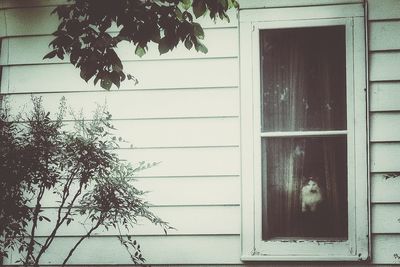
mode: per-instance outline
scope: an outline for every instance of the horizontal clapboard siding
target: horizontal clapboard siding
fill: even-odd
[[[183,177],[154,177],[138,178],[134,185],[139,189],[147,191],[146,200],[151,204],[158,207],[165,206],[199,206],[238,205],[240,202],[240,180],[238,176],[212,176],[190,177],[181,176]],[[51,192],[46,191],[42,206],[45,208],[53,208],[58,206],[59,197]],[[78,189],[76,184],[71,191],[74,192]]]
[[[371,203],[400,203],[400,177],[394,177],[389,173],[376,173],[371,175]]]
[[[400,234],[395,235],[391,234],[378,234],[372,236],[372,263],[379,264],[400,264],[400,250],[399,246],[400,242]]]
[[[41,3],[34,3],[29,7],[14,8],[2,10],[2,15],[0,17],[3,22],[0,26],[0,33],[4,36],[25,36],[48,35],[54,32],[59,24],[58,17],[50,14],[55,8],[54,4],[57,4],[57,1],[53,1],[44,6],[37,6]],[[225,20],[219,20],[215,23],[207,17],[202,17],[196,20],[199,23],[205,28],[235,27],[237,26],[236,12],[235,10],[231,10],[227,13],[230,18],[230,23]],[[30,6],[28,4],[24,6]]]
[[[370,51],[394,50],[399,49],[400,35],[400,21],[374,21],[370,22],[369,29],[370,34],[369,47]]]
[[[217,28],[205,29],[205,38],[203,42],[207,47],[209,52],[205,54],[196,52],[194,49],[188,50],[180,46],[176,49],[166,54],[160,55],[156,44],[150,42],[148,51],[141,59],[134,54],[135,47],[131,44],[127,42],[121,42],[118,47],[117,52],[121,57],[125,61],[161,60],[179,58],[179,59],[198,58],[233,57],[237,57],[238,53],[238,39],[237,28],[227,28],[221,29]],[[68,57],[63,61],[57,58],[43,60],[43,56],[52,50],[47,45],[55,38],[52,36],[26,36],[22,37],[3,38],[2,42],[2,51],[9,56],[2,58],[1,65],[38,64],[69,63]]]
[[[370,119],[371,127],[370,131],[371,131],[370,135],[371,141],[376,142],[381,142],[389,141],[393,142],[396,141],[400,141],[400,112],[376,112],[371,114]]]
[[[209,87],[238,86],[238,60],[235,58],[215,58],[211,59],[170,60],[125,62],[124,69],[127,73],[132,73],[140,82],[136,84],[132,81],[127,81],[121,84],[120,90],[127,89],[155,89],[176,88]],[[5,93],[53,92],[80,91],[99,89],[93,85],[92,81],[86,82],[80,78],[79,71],[69,64],[62,64],[56,67],[51,64],[41,65],[5,66],[3,69],[2,91]],[[68,76],[68,81],[60,82]]]
[[[371,143],[371,172],[400,172],[400,165],[399,161],[400,157],[400,142],[390,142],[386,143]]]
[[[53,113],[57,112],[61,97],[65,97],[67,102],[67,106],[75,112],[82,112],[84,117],[88,119],[92,117],[94,111],[98,105],[106,107],[114,119],[122,120],[137,119],[155,119],[178,118],[230,117],[235,117],[239,115],[239,92],[237,88],[229,88],[186,89],[180,90],[142,90],[105,92],[104,90],[99,92],[81,92],[61,94],[35,94],[35,96],[42,97],[44,107],[48,110]],[[33,105],[30,102],[31,94],[20,94],[9,96],[8,100],[11,106],[15,107],[15,111],[29,111]],[[66,119],[72,119],[71,114],[66,114]]]
[[[30,0],[29,2],[25,1],[6,0],[2,0],[0,3],[0,8],[5,9],[10,8],[31,7],[50,6],[67,3],[67,0]]]
[[[382,234],[382,233],[389,234],[400,234],[400,202],[395,204],[373,204],[371,212],[372,212],[372,233],[377,234],[377,233]]]
[[[370,55],[370,81],[387,81],[400,80],[400,74],[397,69],[400,69],[400,51],[396,51],[376,52],[372,52]]]
[[[368,19],[371,21],[378,20],[393,20],[391,19],[399,20],[400,18],[400,2],[397,0],[368,0],[369,10],[369,15]],[[384,42],[384,40],[381,41]]]
[[[370,111],[374,112],[375,111],[400,111],[400,79],[399,81],[389,82],[374,82],[370,83]]]
[[[150,209],[165,221],[172,225],[175,229],[168,230],[167,234],[171,236],[196,235],[240,235],[240,208],[237,204],[236,206],[188,206],[156,207]],[[67,226],[61,226],[56,236],[72,237],[84,235],[92,226],[89,218],[79,215],[73,215],[74,220]],[[134,236],[160,236],[164,235],[163,229],[159,226],[154,225],[145,219],[139,219],[138,223],[133,229]],[[37,229],[37,236],[44,237],[48,235],[53,227],[57,217],[57,209],[44,209],[43,215],[52,221],[41,223]],[[93,233],[94,236],[118,236],[118,229],[110,228],[107,230],[102,226]],[[128,232],[124,229],[122,229],[123,234]]]
[[[135,185],[140,189],[147,191],[146,199],[152,206],[152,211],[177,229],[165,235],[161,228],[142,219],[131,234],[137,236],[148,264],[221,264],[240,263],[240,199],[239,104],[238,31],[235,11],[230,12],[231,24],[224,21],[213,22],[206,17],[198,19],[205,29],[205,44],[210,51],[206,54],[186,50],[182,45],[172,52],[161,56],[155,44],[150,44],[148,53],[141,58],[134,55],[134,49],[123,42],[117,50],[124,64],[124,70],[140,80],[137,85],[129,81],[124,82],[119,90],[105,91],[98,86],[82,81],[77,70],[67,62],[56,59],[41,60],[50,49],[46,46],[52,39],[51,35],[58,23],[56,16],[47,16],[60,0],[31,0],[28,8],[19,8],[20,4],[9,1],[2,1],[4,10],[0,17],[8,24],[0,26],[2,44],[0,62],[2,69],[1,91],[16,114],[20,112],[25,113],[32,109],[31,94],[42,98],[44,108],[55,115],[61,98],[66,97],[67,106],[76,112],[81,112],[85,119],[90,119],[98,105],[105,105],[112,115],[112,123],[117,129],[114,133],[126,140],[116,152],[123,158],[135,164],[141,161],[158,162],[156,166],[138,173]],[[93,238],[86,240],[71,260],[71,264],[131,264],[129,256],[116,238],[116,230],[99,229]],[[58,264],[68,251],[60,249],[70,247],[86,229],[80,222],[86,218],[76,216],[74,221],[67,227],[62,227],[56,238],[53,251],[49,253],[41,264]],[[57,196],[48,191],[43,204],[44,214],[54,222],[56,214]],[[51,225],[43,222],[38,229],[38,236],[45,237]],[[66,113],[66,128],[72,128],[73,115]],[[14,263],[18,256],[14,255],[5,263]]]
[[[400,177],[393,176],[392,172],[400,172],[400,111],[400,1],[394,0],[369,0],[369,46],[370,52],[369,56],[370,64],[370,129],[371,151],[371,218],[372,246],[372,262],[378,264],[400,264],[400,250],[398,245],[400,241]]]
[[[240,239],[239,235],[217,235],[213,236],[164,236],[156,238],[152,236],[144,236],[135,238],[141,246],[142,252],[147,264],[174,264],[178,261],[182,264],[211,264],[220,263],[231,264],[240,263]],[[123,264],[132,264],[129,257],[128,253],[115,237],[109,236],[103,236],[101,237],[93,237],[84,241],[76,252],[71,258],[69,263],[82,265],[93,264],[110,265]],[[67,253],[77,240],[77,237],[59,237],[54,240],[54,245],[46,252],[40,265],[51,264],[60,264]],[[19,260],[14,254],[12,260]]]

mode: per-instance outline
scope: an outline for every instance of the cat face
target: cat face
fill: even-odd
[[[314,193],[319,191],[319,186],[316,181],[312,180],[309,180],[306,186],[308,187],[310,192]]]

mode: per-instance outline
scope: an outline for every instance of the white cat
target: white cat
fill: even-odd
[[[302,188],[300,197],[301,199],[302,212],[306,212],[308,211],[315,212],[317,209],[319,205],[323,200],[321,189],[317,182],[313,177],[309,177],[308,180]]]

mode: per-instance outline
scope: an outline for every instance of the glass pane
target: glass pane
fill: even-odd
[[[279,29],[270,29],[261,31],[260,36],[261,61],[262,115],[262,131],[338,130],[346,130],[346,78],[345,43],[345,26],[324,27]]]
[[[347,161],[346,137],[317,137],[295,138],[262,138],[262,163],[263,183],[262,193],[263,197],[262,224],[263,240],[274,238],[330,238],[347,239]]]

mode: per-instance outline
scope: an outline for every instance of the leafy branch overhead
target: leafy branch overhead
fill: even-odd
[[[143,56],[147,51],[149,42],[157,43],[160,54],[166,53],[182,42],[187,49],[193,48],[203,53],[207,53],[207,49],[201,41],[204,37],[203,27],[193,19],[207,15],[214,20],[218,18],[230,20],[226,13],[229,8],[238,8],[238,2],[234,0],[72,0],[71,4],[58,6],[53,12],[57,14],[60,20],[59,28],[52,34],[56,37],[50,44],[53,50],[43,57],[48,58],[58,57],[63,60],[65,55],[69,55],[71,64],[80,69],[80,75],[86,82],[94,77],[94,84],[100,83],[103,88],[109,90],[114,83],[118,88],[121,82],[127,79],[135,79],[130,75],[124,72],[123,65],[115,50],[118,44],[123,41],[132,43],[136,56]]]

